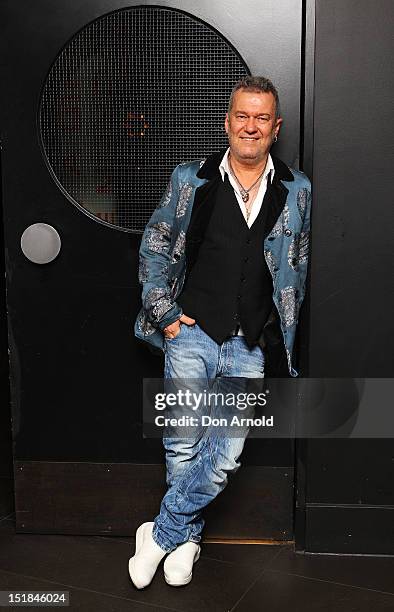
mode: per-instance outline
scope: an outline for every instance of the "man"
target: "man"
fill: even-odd
[[[238,389],[244,388],[242,381],[282,375],[297,376],[292,357],[298,315],[305,291],[308,251],[311,196],[310,182],[302,172],[291,169],[268,152],[277,139],[282,122],[277,91],[269,79],[261,77],[246,77],[236,84],[231,95],[225,121],[230,148],[204,160],[179,165],[174,171],[164,196],[147,224],[141,243],[139,279],[143,286],[142,298],[143,306],[134,325],[136,336],[163,350],[165,357],[164,379],[167,385],[188,379],[196,380],[200,389],[214,381],[222,390],[240,380]],[[138,589],[150,583],[160,562],[165,556],[164,573],[167,582],[175,587],[191,581],[193,563],[199,558],[202,526],[202,509],[226,486],[228,473],[237,470],[247,431],[240,437],[221,436],[209,428],[199,428],[193,438],[181,438],[179,433],[164,436],[168,488],[155,521],[142,524],[136,532],[136,551],[129,563],[130,578]]]

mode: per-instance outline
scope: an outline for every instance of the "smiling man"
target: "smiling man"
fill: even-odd
[[[246,77],[234,85],[225,120],[229,148],[202,160],[179,165],[174,171],[164,196],[147,224],[141,243],[139,279],[143,286],[142,304],[135,326],[136,336],[163,350],[165,358],[164,378],[166,389],[176,389],[186,380],[191,382],[194,393],[209,388],[221,392],[244,392],[250,379],[261,379],[265,376],[297,376],[292,356],[299,311],[304,296],[308,254],[311,196],[310,182],[303,172],[289,168],[279,159],[270,155],[270,148],[277,139],[282,122],[277,91],[271,81],[262,77]],[[164,563],[164,576],[169,585],[178,586],[190,583],[194,562],[199,558],[201,535],[204,524],[201,511],[226,487],[228,474],[237,470],[247,431],[246,427],[235,436],[209,426],[197,428],[192,439],[175,430],[166,431],[164,437],[168,488],[154,521],[144,523],[137,529],[135,554],[129,561],[130,578],[138,589],[150,583],[161,560],[168,555]],[[226,415],[225,406],[208,406],[204,409],[216,417]]]

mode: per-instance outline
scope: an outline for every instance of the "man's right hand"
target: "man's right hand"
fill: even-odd
[[[183,314],[179,319],[166,327],[165,327],[163,331],[165,338],[172,339],[176,337],[180,333],[181,323],[185,323],[187,325],[191,325],[195,324],[195,320]]]

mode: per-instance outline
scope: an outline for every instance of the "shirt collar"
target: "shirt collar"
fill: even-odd
[[[228,156],[230,151],[230,147],[228,147],[225,153],[219,166],[219,169],[223,182],[225,177],[225,173],[229,174],[229,169]],[[269,153],[267,160],[266,166],[261,180],[265,180],[269,172],[271,171],[271,183],[275,172],[273,161]]]

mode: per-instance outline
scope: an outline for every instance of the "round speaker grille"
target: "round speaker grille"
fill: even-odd
[[[64,48],[52,66],[43,88],[39,113],[39,125],[44,154],[54,177],[68,198],[96,218],[125,230],[141,232],[162,195],[174,167],[179,163],[202,158],[228,144],[223,123],[229,96],[234,82],[250,72],[246,65],[231,45],[214,29],[190,15],[176,10],[158,7],[136,7],[113,12],[91,23],[77,34]]]

